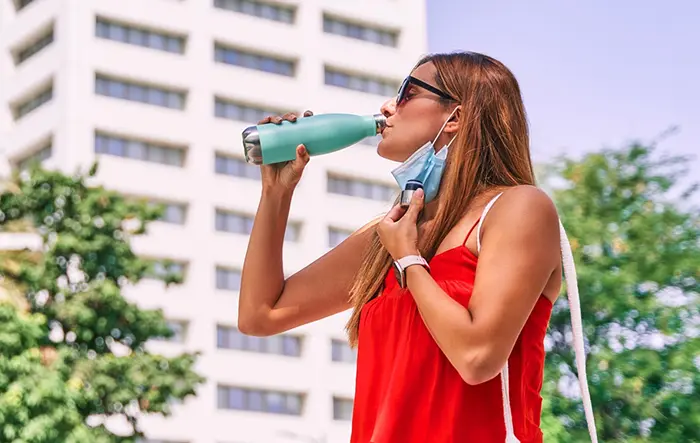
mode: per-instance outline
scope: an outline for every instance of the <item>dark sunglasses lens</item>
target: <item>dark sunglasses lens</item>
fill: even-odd
[[[397,96],[397,104],[401,104],[405,98],[405,96],[408,84],[408,79],[405,79],[402,83],[398,91]]]

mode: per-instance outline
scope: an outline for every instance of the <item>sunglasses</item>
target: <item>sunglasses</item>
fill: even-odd
[[[406,99],[406,95],[408,91],[411,84],[418,86],[441,97],[442,98],[453,101],[458,101],[445,92],[425,82],[414,77],[409,75],[409,76],[405,78],[400,87],[398,91],[397,98],[397,107],[401,105]]]

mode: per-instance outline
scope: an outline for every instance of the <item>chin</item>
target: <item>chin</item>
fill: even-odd
[[[405,160],[402,154],[391,149],[391,146],[386,143],[385,140],[381,140],[377,147],[377,154],[381,157],[388,160],[396,162],[401,162]]]

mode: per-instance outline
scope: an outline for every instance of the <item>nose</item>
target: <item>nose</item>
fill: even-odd
[[[381,106],[380,110],[383,115],[388,118],[392,116],[396,113],[396,97],[393,98],[389,100],[388,100]]]

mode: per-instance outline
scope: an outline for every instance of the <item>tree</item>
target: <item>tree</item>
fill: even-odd
[[[145,414],[170,414],[171,404],[195,394],[195,388],[205,380],[193,370],[198,354],[184,354],[171,358],[151,354],[143,346],[149,339],[172,336],[161,310],[144,310],[123,298],[122,289],[153,273],[154,263],[136,256],[128,243],[131,237],[145,233],[148,223],[159,217],[163,208],[127,199],[116,193],[85,183],[96,174],[96,166],[86,175],[69,176],[35,167],[14,176],[0,194],[0,233],[29,232],[40,238],[41,248],[0,251],[0,369],[0,441],[31,443],[128,443],[143,435],[139,427],[139,417]],[[122,418],[132,431],[125,436],[115,435],[106,424],[106,419]],[[178,275],[164,275],[165,284],[177,283],[182,277]]]
[[[563,185],[552,192],[571,243],[577,267],[583,322],[588,355],[587,368],[590,388],[600,440],[606,442],[700,442],[700,315],[698,307],[700,288],[700,212],[681,208],[673,201],[687,201],[695,187],[675,195],[686,172],[682,167],[687,159],[678,157],[655,160],[654,147],[634,144],[626,148],[590,154],[579,161],[560,159],[551,169],[552,176],[564,179]],[[551,349],[547,356],[544,396],[551,397],[551,408],[543,414],[547,420],[556,415],[565,430],[565,437],[546,441],[579,442],[588,441],[580,399],[566,394],[578,391],[567,300],[562,296],[554,308],[548,339]]]

